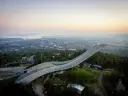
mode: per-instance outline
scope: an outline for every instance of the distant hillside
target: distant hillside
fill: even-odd
[[[20,41],[25,39],[19,38],[0,38],[0,41]]]

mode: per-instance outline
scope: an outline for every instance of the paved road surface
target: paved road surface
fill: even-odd
[[[106,91],[102,83],[102,82],[104,71],[102,71],[102,73],[99,78],[99,84],[100,88],[103,93],[104,96],[108,96]]]
[[[76,66],[84,61],[90,57],[94,54],[99,51],[107,45],[105,44],[100,44],[96,46],[95,46],[92,48],[88,50],[79,56],[71,60],[63,62],[48,62],[37,65],[30,68],[26,70],[27,72],[19,77],[16,81],[16,83],[28,84],[29,83],[39,77],[43,75],[57,71],[68,69],[73,67]]]
[[[0,68],[0,72],[9,72],[20,73],[24,71],[25,67],[8,67],[6,68]]]
[[[10,72],[0,72],[0,80],[8,79],[13,77],[17,75],[16,73]]]

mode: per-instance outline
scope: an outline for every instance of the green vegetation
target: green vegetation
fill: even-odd
[[[78,84],[83,85],[85,88],[83,92],[81,93],[83,94],[87,94],[84,96],[88,95],[86,96],[99,96],[97,92],[96,94],[94,91],[95,90],[98,88],[98,80],[100,76],[101,72],[102,71],[92,69],[90,68],[81,68],[77,67],[73,68],[65,72],[63,72],[65,73],[59,76],[55,76],[48,80],[48,81],[49,82],[49,81],[52,82],[51,85],[53,84],[57,85],[56,84],[60,87],[55,88],[55,90],[54,90],[56,94],[59,93],[61,93],[62,92],[63,94],[59,95],[61,94],[57,95],[58,96],[64,96],[66,95],[62,95],[64,94],[63,91],[65,91],[62,89],[66,89],[66,85],[69,83]],[[51,84],[49,83],[47,83],[49,84]],[[59,89],[59,92],[58,91]]]
[[[65,73],[58,77],[52,77],[52,79],[59,79],[69,82],[83,85],[90,84],[95,84],[99,82],[97,82],[99,77],[101,73],[101,71],[100,70],[96,70],[89,68],[81,68],[77,67],[75,68],[74,68],[68,71],[64,72]]]
[[[118,78],[121,78],[123,81],[124,86],[125,84],[126,89],[128,89],[128,68],[127,70],[128,66],[128,57],[117,56],[117,55],[105,53],[97,52],[99,53],[94,54],[92,57],[87,60],[87,62],[91,63],[92,64],[98,64],[102,66],[103,66],[104,70],[105,69],[102,82],[103,82],[103,84],[109,95],[114,91],[115,91],[115,89]]]
[[[21,63],[22,57],[28,57],[34,55],[36,56],[36,60],[35,64],[39,64],[43,62],[56,61],[63,61],[68,60],[74,58],[82,53],[84,53],[82,52],[86,50],[71,51],[63,51],[51,50],[53,51],[46,52],[42,51],[38,51],[24,52],[14,52],[4,53],[0,53],[0,66],[4,66],[4,67],[9,63],[13,63],[9,65],[11,66],[15,66],[24,65],[24,62],[23,64]],[[12,64],[15,62],[16,62],[16,64]],[[26,64],[25,65],[26,67]]]
[[[86,86],[83,91],[81,95],[82,96],[101,96],[97,94],[96,95],[93,89],[89,87]]]
[[[115,91],[116,84],[117,82],[117,78],[122,74],[120,72],[114,69],[106,69],[105,68],[104,73],[102,80],[102,83],[104,87],[105,88],[107,93],[109,94],[107,95],[111,95],[111,93]]]
[[[128,57],[117,56],[117,55],[105,53],[99,52],[97,52],[97,53],[90,57],[86,62],[93,64],[97,64],[102,66],[105,70],[104,69],[103,79],[102,81],[104,86],[108,93],[115,89],[115,85],[118,77],[123,76],[123,79],[125,83],[126,89],[128,88]],[[5,65],[12,62],[16,62],[14,66],[27,66],[30,64],[28,63],[23,63],[22,65],[21,61],[22,57],[27,56],[35,55],[36,57],[36,63],[34,64],[39,64],[43,62],[54,61],[63,61],[68,60],[74,58],[84,52],[86,50],[72,51],[59,51],[55,50],[53,51],[46,52],[42,51],[24,52],[16,52],[4,53],[0,53],[0,66],[7,66]],[[54,79],[60,78],[59,79],[73,83],[77,83],[85,86],[92,87],[94,85],[98,84],[98,79],[101,73],[101,71],[92,69],[91,68],[87,68],[81,67],[81,68],[77,66],[78,67],[75,67],[70,70],[69,70],[59,77],[55,77]],[[10,66],[12,66],[11,64]],[[84,65],[84,62],[83,63]]]
[[[83,85],[88,84],[96,83],[101,73],[101,71],[90,69],[92,68],[76,68],[78,69],[74,69],[68,72],[70,73],[66,74],[68,75],[64,77],[67,78],[68,76],[69,81],[73,83],[78,83]]]
[[[119,68],[122,61],[123,62],[125,61],[123,60],[125,57],[118,56],[113,54],[104,53],[100,52],[98,52],[95,54],[86,61],[92,64],[98,64],[105,68]]]

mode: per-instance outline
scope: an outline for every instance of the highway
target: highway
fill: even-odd
[[[92,48],[91,48],[85,52],[83,53],[79,56],[71,60],[66,61],[62,62],[53,62],[55,61],[51,62],[48,62],[44,63],[31,67],[27,69],[26,68],[26,73],[25,73],[20,76],[19,77],[15,82],[16,83],[18,83],[27,84],[31,82],[37,78],[46,74],[51,73],[58,71],[69,69],[73,67],[78,65],[90,57],[94,54],[99,51],[106,46],[108,45],[106,44],[101,44],[97,45]]]
[[[20,74],[24,72],[25,68],[26,67],[9,67],[5,68],[0,68],[0,80],[3,80],[8,79],[14,77],[19,75],[17,74]]]
[[[26,67],[8,67],[6,68],[0,68],[0,72],[8,72],[19,73],[23,72]]]
[[[11,72],[0,72],[0,80],[3,80],[11,78],[16,76],[18,74]]]

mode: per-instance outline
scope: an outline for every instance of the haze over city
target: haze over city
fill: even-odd
[[[8,37],[13,38],[11,37],[30,38],[38,38],[44,36],[53,36],[57,35],[66,36],[77,36],[90,35],[94,36],[98,34],[111,34],[128,33],[128,1],[126,0],[75,0],[1,0],[0,3],[0,37]]]
[[[0,0],[0,96],[128,96],[128,0]]]

